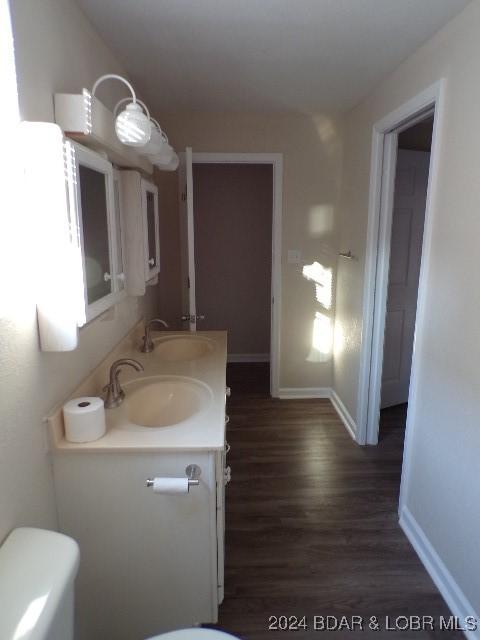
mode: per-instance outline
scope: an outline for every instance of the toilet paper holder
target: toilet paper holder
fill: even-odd
[[[191,464],[186,467],[185,472],[188,479],[188,487],[195,486],[199,486],[199,479],[202,472],[200,466],[195,464]],[[151,478],[148,478],[145,483],[145,487],[152,487],[155,481]]]

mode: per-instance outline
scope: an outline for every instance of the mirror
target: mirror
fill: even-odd
[[[83,237],[87,295],[88,305],[112,293],[111,265],[109,245],[109,235],[106,174],[80,164],[79,169]]]

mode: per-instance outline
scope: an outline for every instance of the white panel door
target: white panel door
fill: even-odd
[[[421,258],[430,156],[429,152],[398,150],[391,243],[388,296],[385,329],[381,403],[382,408],[407,402],[408,395],[414,335],[419,275]]]

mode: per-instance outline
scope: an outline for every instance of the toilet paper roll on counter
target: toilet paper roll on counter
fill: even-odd
[[[155,477],[153,480],[153,492],[155,493],[172,495],[181,494],[185,494],[189,492],[189,482],[187,477],[183,478]]]
[[[87,397],[89,396],[72,399],[63,406],[63,411],[66,440],[75,443],[83,443],[97,440],[103,436],[106,432],[106,424],[104,403],[102,399],[98,397]]]

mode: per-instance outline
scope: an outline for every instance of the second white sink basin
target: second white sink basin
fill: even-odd
[[[146,378],[138,379],[124,384],[125,397],[123,405],[130,423],[142,427],[159,428],[177,425],[197,415],[209,407],[213,396],[210,387],[202,382],[192,378],[177,376],[154,376]]]
[[[184,361],[195,360],[211,353],[214,349],[214,342],[208,338],[194,335],[187,335],[185,336],[176,336],[161,338],[154,341],[155,347],[154,351],[155,355],[163,360],[172,362],[179,361]]]

